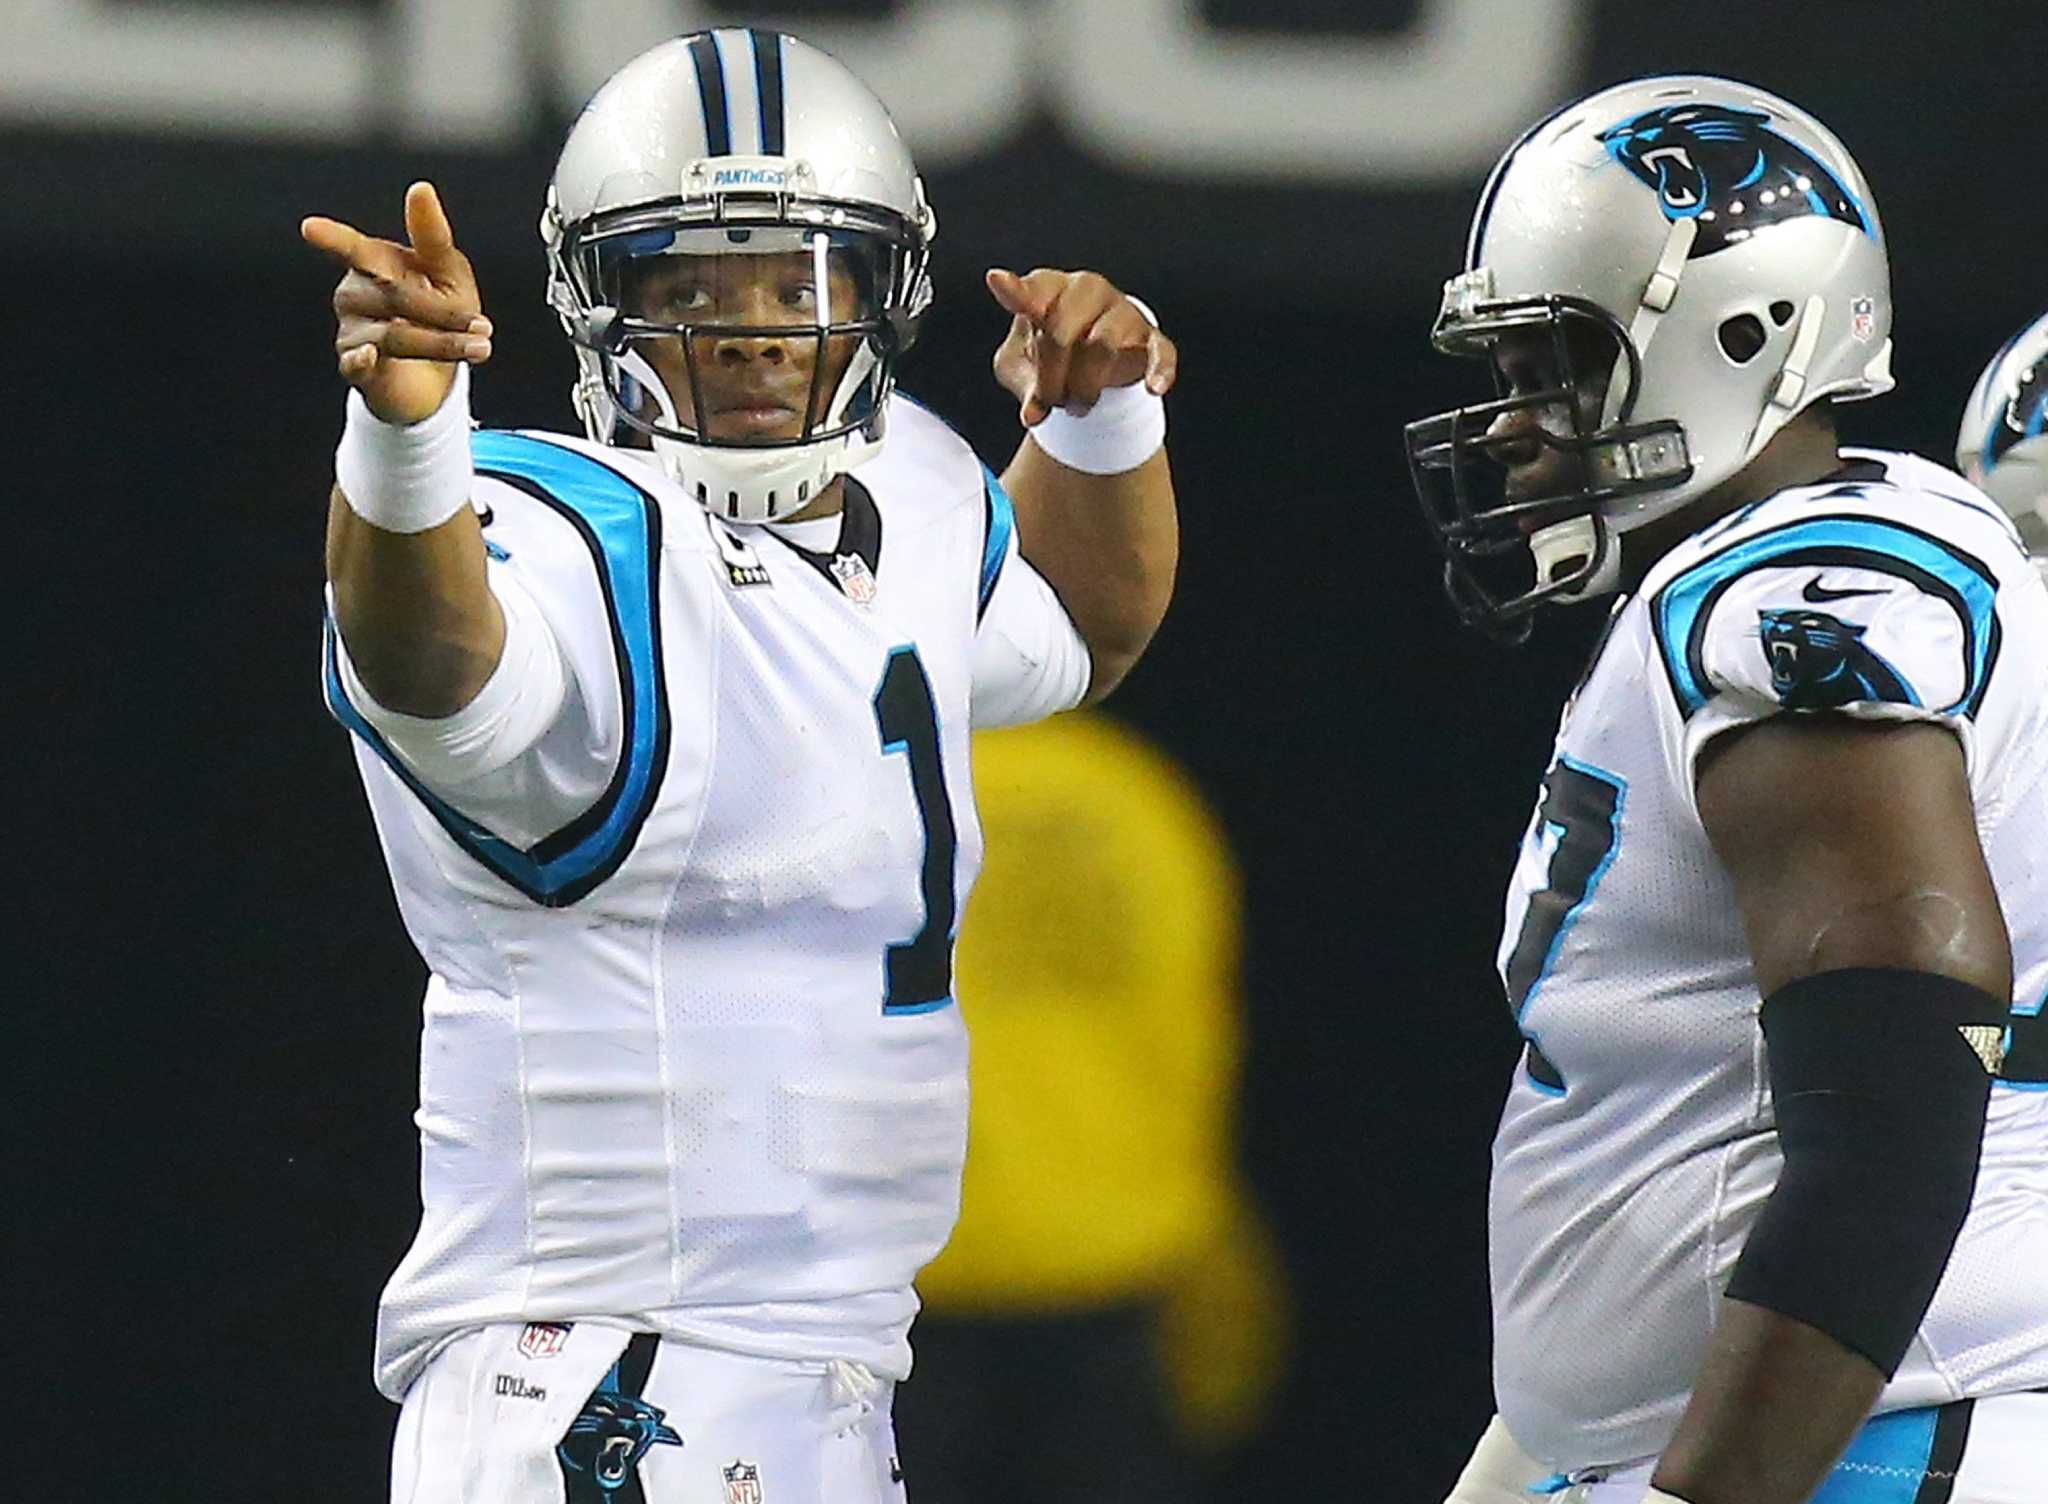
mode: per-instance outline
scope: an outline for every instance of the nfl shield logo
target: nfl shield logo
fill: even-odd
[[[1868,296],[1860,296],[1852,299],[1850,306],[1852,317],[1852,337],[1859,342],[1867,342],[1875,335],[1875,318],[1874,299]]]
[[[843,592],[855,605],[866,608],[875,600],[877,587],[875,579],[864,559],[854,553],[834,556],[829,567]]]
[[[559,1353],[571,1329],[570,1325],[550,1323],[530,1323],[525,1326],[518,1343],[519,1352],[528,1359],[543,1359],[552,1357]]]
[[[756,1465],[748,1462],[736,1460],[733,1464],[722,1469],[726,1504],[762,1504],[762,1490]]]

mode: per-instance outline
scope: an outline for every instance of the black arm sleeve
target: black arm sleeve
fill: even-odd
[[[1767,998],[1761,1012],[1784,1169],[1734,1272],[1727,1294],[1814,1326],[1870,1360],[1889,1377],[1898,1367],[1931,1302],[1973,1195],[1997,1041],[2006,1023],[2007,1004],[1969,985],[1941,975],[1908,970],[1844,969],[1799,979]]]

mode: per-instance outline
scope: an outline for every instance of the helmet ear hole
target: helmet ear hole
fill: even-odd
[[[1762,350],[1768,337],[1761,321],[1751,314],[1744,313],[1727,319],[1718,327],[1717,340],[1724,354],[1737,365],[1746,364]]]
[[[1790,323],[1796,312],[1794,304],[1783,299],[1771,303],[1769,310],[1770,317],[1775,325],[1782,327]]]

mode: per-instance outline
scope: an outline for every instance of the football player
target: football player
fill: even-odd
[[[895,392],[896,368],[928,305],[934,216],[909,156],[876,96],[828,56],[785,34],[733,28],[664,42],[613,75],[570,129],[542,213],[550,301],[574,347],[583,435],[471,431],[467,371],[490,356],[492,329],[436,193],[420,183],[406,195],[404,245],[314,217],[301,233],[346,266],[335,296],[340,371],[352,388],[330,509],[326,700],[350,731],[407,930],[428,965],[421,1080],[422,1226],[379,1307],[376,1382],[403,1405],[393,1459],[394,1500],[875,1500],[901,1496],[888,1401],[908,1367],[914,1279],[955,1220],[966,1129],[965,1038],[951,989],[954,928],[982,855],[968,772],[969,726],[1028,721],[1106,695],[1136,659],[1165,611],[1177,550],[1161,396],[1175,378],[1175,349],[1140,307],[1095,273],[988,274],[1012,325],[995,363],[1030,432],[999,480],[939,418]]]
[[[2017,331],[1985,367],[1966,406],[1957,439],[1957,467],[2002,506],[2015,523],[2040,569],[2048,570],[2048,314]]]
[[[1463,615],[1512,636],[1545,604],[1617,597],[1595,658],[1569,702],[1512,879],[1498,964],[1525,1045],[1495,1139],[1489,1219],[1497,1410],[1452,1498],[1502,1504],[1533,1489],[1605,1504],[1981,1503],[2048,1495],[2048,1322],[2048,1018],[2048,595],[2001,511],[1960,475],[1904,453],[1839,447],[1832,406],[1888,390],[1891,312],[1884,233],[1864,174],[1823,125],[1782,99],[1720,78],[1659,77],[1622,84],[1562,108],[1514,143],[1489,178],[1433,334],[1438,349],[1489,363],[1498,395],[1409,425],[1410,464]]]

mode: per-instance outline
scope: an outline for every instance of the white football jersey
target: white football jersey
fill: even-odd
[[[1498,1128],[1489,1200],[1497,1403],[1511,1433],[1536,1457],[1565,1471],[1638,1459],[1663,1449],[1689,1396],[1726,1283],[1780,1170],[1755,982],[1732,885],[1710,846],[1693,802],[1696,757],[1714,734],[1794,708],[1879,719],[1933,721],[1952,728],[1965,748],[1979,831],[2010,931],[2016,983],[2008,1055],[1992,1097],[1975,1200],[1929,1313],[1879,1408],[1884,1411],[2048,1384],[2048,929],[2048,591],[1997,507],[1953,473],[1910,455],[1849,450],[1837,476],[1781,493],[1710,526],[1660,560],[1637,594],[1618,603],[1595,661],[1564,711],[1553,760],[1511,882],[1499,968],[1527,1043]]]
[[[970,725],[1026,720],[1074,705],[1087,689],[1087,654],[1049,587],[1020,556],[1002,485],[938,418],[897,397],[884,446],[848,480],[842,520],[781,530],[716,522],[645,457],[553,434],[478,432],[472,442],[491,578],[508,620],[505,658],[474,704],[445,721],[416,720],[375,706],[329,626],[325,673],[329,706],[349,728],[406,927],[429,968],[420,1069],[423,1223],[379,1307],[377,1383],[396,1399],[439,1344],[483,1324],[601,1317],[743,1354],[859,1362],[890,1378],[907,1374],[913,1276],[941,1247],[955,1218],[966,1131],[966,1038],[950,985],[954,930],[982,856],[968,764]]]

